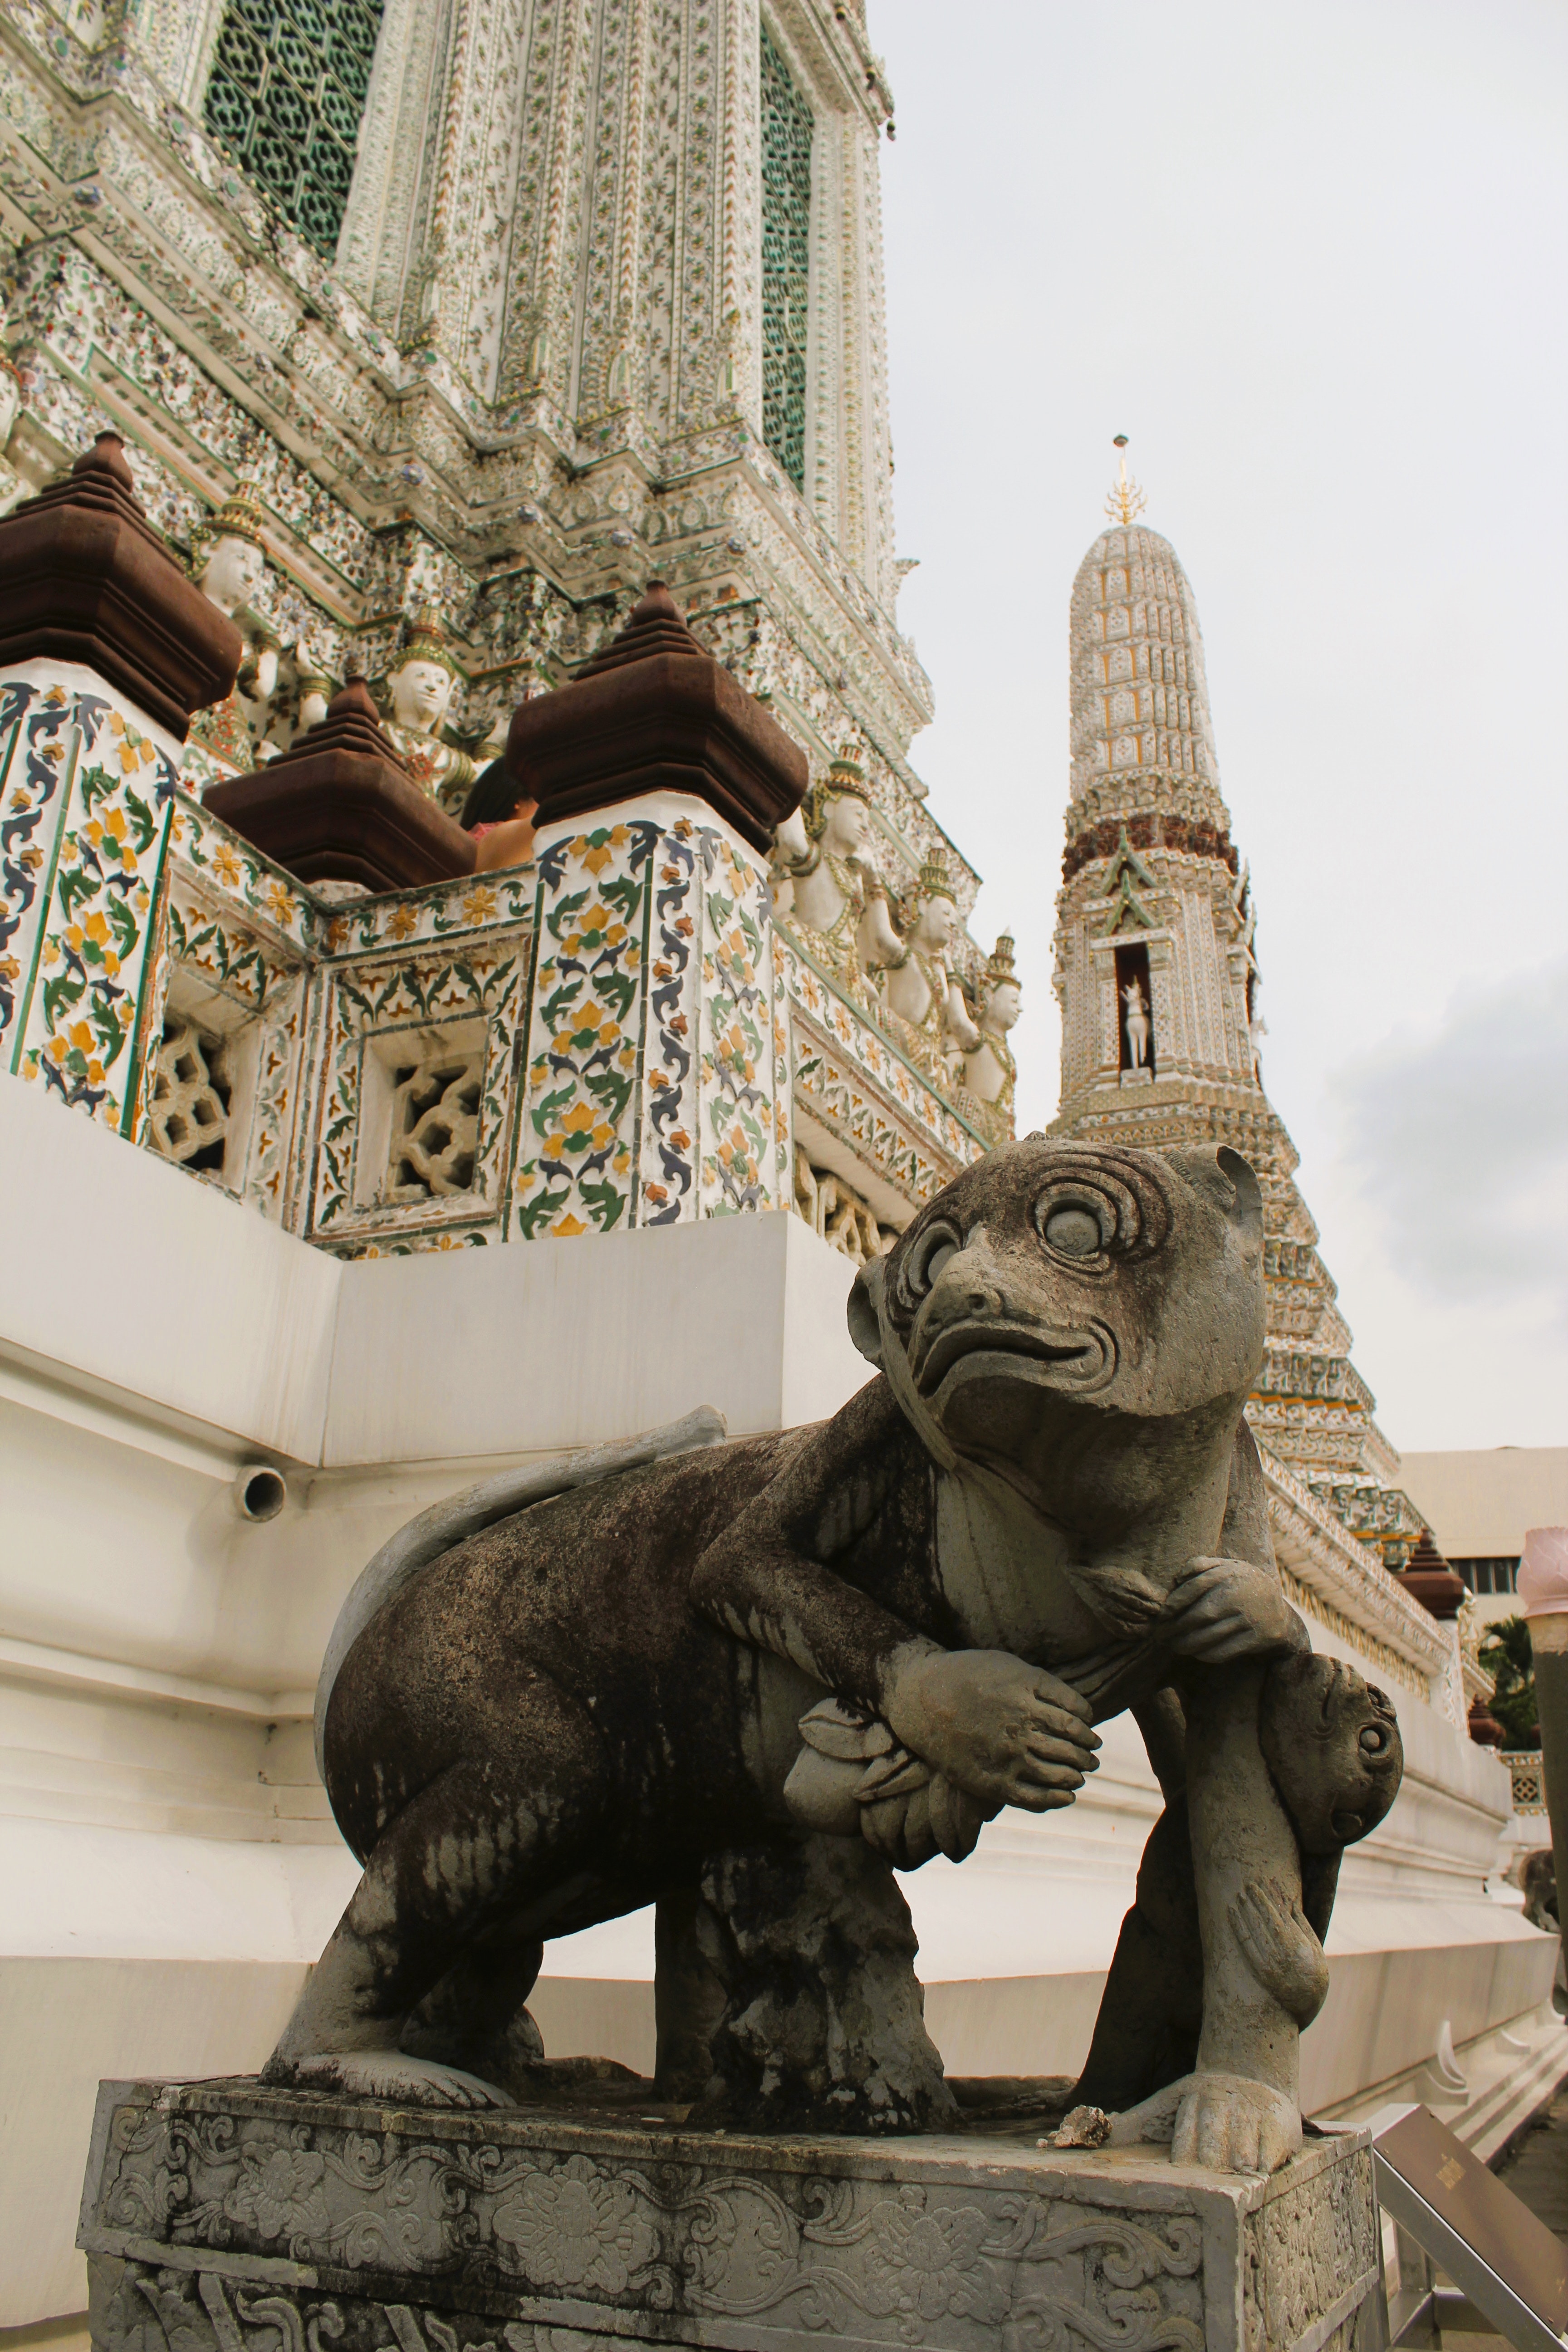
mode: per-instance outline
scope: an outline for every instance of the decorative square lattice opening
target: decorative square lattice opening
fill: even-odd
[[[359,130],[384,0],[229,0],[220,29],[205,100],[205,123],[248,176],[324,258],[333,259],[353,170]]]
[[[150,1108],[150,1148],[193,1171],[222,1174],[227,1150],[234,1091],[226,1038],[200,1029],[188,1014],[171,1012],[166,1017],[156,1060]]]
[[[387,1202],[405,1203],[471,1192],[475,1174],[483,1059],[482,1051],[440,1053],[416,1063],[402,1063],[395,1067],[388,1171],[383,1198]]]
[[[763,167],[763,436],[767,447],[797,488],[804,490],[813,121],[812,109],[794,82],[782,55],[763,25],[761,30],[761,102]]]

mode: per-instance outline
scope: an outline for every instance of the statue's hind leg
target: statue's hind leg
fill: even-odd
[[[363,1875],[265,2070],[262,2079],[449,2106],[505,2105],[506,2093],[468,2073],[401,2048],[403,2032],[416,2008],[485,1936],[511,1922],[510,1993],[527,1961],[529,1922],[552,1915],[556,1890],[576,1874],[584,1847],[602,1822],[609,1794],[605,1760],[593,1726],[546,1685],[535,1684],[513,1717],[480,1718],[468,1727],[477,1756],[455,1760],[391,1821],[367,1857]]]
[[[517,2097],[530,2070],[544,2062],[543,2040],[526,2005],[542,1964],[543,1942],[531,1916],[503,1920],[479,1932],[453,1967],[420,2001],[402,2032],[401,2047],[407,2055],[461,2070]]]

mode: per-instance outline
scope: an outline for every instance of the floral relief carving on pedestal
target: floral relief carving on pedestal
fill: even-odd
[[[480,2294],[485,2337],[518,2352],[553,2352],[558,2323],[621,2331],[642,2312],[663,2341],[730,2340],[713,2329],[742,2324],[755,2345],[798,2343],[801,2332],[947,2352],[1042,2352],[1078,2344],[1136,2352],[1204,2352],[1204,2227],[1178,2189],[1142,2211],[1095,2202],[1091,2182],[1028,2184],[1026,2166],[1004,2168],[1004,2178],[904,2179],[795,2170],[757,2147],[668,2161],[567,2124],[561,2146],[523,2145],[503,2127],[421,2137],[395,2127],[369,2130],[326,2101],[319,2122],[265,2116],[241,2098],[231,2114],[132,2105],[116,2112],[90,2204],[86,2240],[94,2254],[127,2259],[143,2312],[176,2277],[149,2259],[157,2246],[199,2260],[198,2311],[254,2321],[238,2298],[253,2294],[256,2256],[284,2257],[309,2273],[276,2281],[303,2352],[308,2312],[326,2337],[416,2347],[473,2344],[469,2290]],[[1266,2217],[1271,2244],[1296,2253],[1289,2298],[1306,2305],[1321,2276],[1321,2218],[1280,2211]],[[419,2322],[366,2337],[357,2314]],[[1345,2243],[1346,2280],[1358,2274],[1361,2248]],[[126,2352],[130,2337],[108,2330],[103,2352]],[[1348,2185],[1335,2233],[1354,2221]],[[163,2318],[171,2352],[193,2352],[170,2326]],[[205,2336],[183,2289],[176,2302]]]

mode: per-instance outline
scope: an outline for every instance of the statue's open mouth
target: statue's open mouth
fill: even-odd
[[[1090,1360],[1098,1366],[1101,1351],[1090,1338],[1065,1333],[1053,1336],[1027,1327],[982,1321],[950,1328],[938,1334],[927,1351],[917,1373],[921,1392],[930,1396],[961,1359],[977,1353],[1022,1357],[1049,1364],[1084,1364]]]

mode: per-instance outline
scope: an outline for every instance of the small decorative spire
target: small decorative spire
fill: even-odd
[[[1016,940],[1010,934],[999,935],[985,968],[987,984],[992,990],[1008,983],[1017,985],[1017,975],[1015,965]]]
[[[224,537],[237,537],[261,547],[265,546],[263,529],[265,512],[258,488],[252,481],[241,477],[237,481],[234,492],[211,516],[205,527],[206,535],[215,541]]]
[[[439,614],[434,604],[423,603],[416,606],[405,625],[405,642],[391,666],[394,670],[416,660],[429,662],[444,668],[454,677],[462,677],[462,671],[450,648]]]
[[[914,893],[917,901],[940,897],[956,898],[953,887],[948,877],[944,858],[940,851],[934,851],[921,863]]]
[[[1104,509],[1111,520],[1125,527],[1130,525],[1147,505],[1146,496],[1134,479],[1129,477],[1125,455],[1128,440],[1127,435],[1120,434],[1113,437],[1113,446],[1121,453],[1119,478],[1107,498]]]

